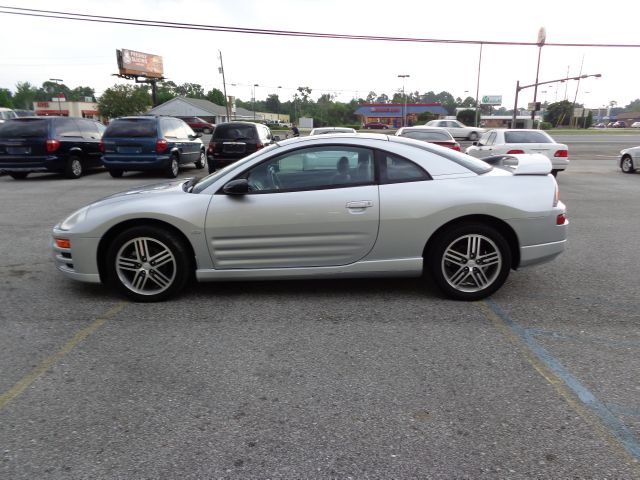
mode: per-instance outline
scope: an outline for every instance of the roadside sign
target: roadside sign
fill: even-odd
[[[486,95],[481,98],[481,104],[484,105],[491,105],[500,106],[502,103],[502,96],[500,95]]]

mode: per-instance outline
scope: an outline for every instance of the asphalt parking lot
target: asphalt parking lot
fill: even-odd
[[[513,272],[504,287],[488,301],[465,303],[446,300],[421,279],[219,283],[198,284],[174,301],[157,304],[133,304],[101,286],[74,283],[55,272],[49,246],[51,226],[78,207],[117,191],[162,180],[148,173],[129,173],[117,180],[100,170],[75,181],[57,175],[35,174],[22,181],[0,176],[0,240],[4,250],[0,267],[0,477],[9,479],[64,478],[640,478],[640,307],[638,261],[640,174],[624,175],[615,164],[619,149],[640,144],[639,134],[610,137],[554,136],[570,146],[572,164],[558,179],[562,200],[566,203],[571,224],[567,251],[552,263]],[[181,177],[205,173],[190,166],[181,170]]]

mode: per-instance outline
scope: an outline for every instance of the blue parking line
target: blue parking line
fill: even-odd
[[[565,384],[580,400],[587,407],[597,416],[610,432],[624,447],[633,458],[640,461],[640,444],[629,429],[617,419],[604,403],[600,400],[543,347],[538,343],[530,332],[515,322],[491,299],[486,299],[486,303],[491,309],[526,345],[533,354]]]
[[[587,338],[574,335],[562,334],[545,330],[533,328],[535,329],[525,329],[530,334],[536,336],[544,336],[562,340],[567,340],[585,343],[592,343],[604,345],[615,348],[626,348],[633,347],[640,348],[640,342],[634,341],[613,341],[594,338]]]

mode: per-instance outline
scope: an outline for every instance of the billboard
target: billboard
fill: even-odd
[[[481,104],[483,105],[487,105],[500,106],[502,103],[502,96],[500,95],[486,95],[481,98]]]
[[[123,49],[121,50],[116,50],[118,66],[120,75],[127,75],[142,76],[156,78],[163,78],[163,64],[161,56],[134,51],[132,50]]]

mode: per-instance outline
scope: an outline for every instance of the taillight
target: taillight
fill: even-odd
[[[523,154],[525,153],[524,150],[518,149],[515,149],[507,151],[507,154]]]
[[[157,153],[161,153],[165,151],[168,147],[168,143],[166,139],[158,139],[156,142],[156,151]]]
[[[459,152],[461,151],[460,145],[456,144],[452,146],[451,145],[451,149],[452,149]]]
[[[567,158],[568,156],[568,150],[557,150],[554,155],[554,157],[561,158]]]
[[[103,140],[101,140],[99,144],[99,148],[100,152],[104,153],[105,151],[105,145]]]
[[[50,139],[46,141],[46,151],[50,153],[55,152],[59,149],[60,145],[59,141],[54,139]]]
[[[215,143],[211,142],[208,145],[207,153],[212,154],[215,152]]]
[[[567,219],[567,217],[565,213],[563,213],[557,215],[556,222],[557,225],[563,225],[566,223]]]
[[[260,143],[256,143],[256,150],[258,150],[264,148],[264,144]]]

